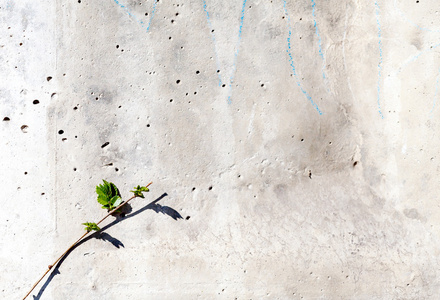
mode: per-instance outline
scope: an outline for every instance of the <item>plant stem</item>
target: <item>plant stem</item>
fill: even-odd
[[[90,231],[87,231],[62,254],[53,264],[48,266],[48,269],[37,282],[33,285],[31,289],[26,295],[23,299],[24,300],[25,300],[34,289],[39,283],[47,274],[52,268],[54,266],[67,254],[70,250],[84,238]],[[111,211],[103,218],[97,223],[95,224],[97,225],[104,221],[107,217],[111,215],[120,208],[126,204],[133,199],[137,197],[138,196],[133,196],[126,201],[122,203],[117,207]],[[150,186],[152,183],[151,181],[146,187]]]

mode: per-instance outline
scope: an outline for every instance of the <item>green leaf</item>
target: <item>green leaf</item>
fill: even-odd
[[[103,180],[103,184],[98,185],[96,188],[96,192],[98,196],[97,200],[99,204],[101,204],[104,209],[110,210],[114,209],[117,205],[114,203],[117,203],[120,198],[119,191],[117,187],[112,183],[105,180]]]
[[[93,231],[91,230],[98,231],[100,230],[100,227],[95,223],[91,222],[87,222],[85,223],[81,223],[86,226],[85,230],[88,232]]]
[[[123,202],[121,198],[119,197],[114,203],[113,205],[116,207],[118,206]]]

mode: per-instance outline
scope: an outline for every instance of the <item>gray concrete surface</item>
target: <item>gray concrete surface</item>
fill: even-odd
[[[87,0],[54,1],[4,0],[0,1],[0,120],[1,186],[0,293],[2,299],[21,299],[50,263],[83,232],[82,222],[99,220],[104,214],[96,201],[94,187],[104,179],[115,182],[126,199],[132,186],[154,182],[146,199],[132,202],[132,216],[106,229],[101,239],[91,238],[75,249],[58,268],[59,274],[45,278],[32,294],[37,299],[439,299],[439,159],[439,73],[440,3],[435,0],[320,1],[202,0],[179,1]],[[182,218],[174,221],[170,212],[181,214]]]

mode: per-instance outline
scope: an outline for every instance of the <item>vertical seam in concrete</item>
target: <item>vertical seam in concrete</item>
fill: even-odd
[[[382,40],[382,36],[381,27],[379,19],[379,16],[380,8],[377,1],[375,1],[375,11],[376,19],[378,30],[379,55],[378,71],[377,88],[377,99],[378,111],[382,119],[384,118],[384,117],[381,110],[380,97],[381,90],[382,70],[383,59]]]
[[[210,30],[211,37],[213,44],[215,57],[216,59],[217,70],[220,70],[220,67],[219,56],[217,52],[217,46],[216,48],[217,43],[216,42],[215,35],[213,32],[213,27],[210,18],[208,10],[207,12],[207,7],[206,2],[207,1],[203,0],[203,8],[206,14],[208,26]],[[219,81],[219,86],[223,85],[222,84],[222,80],[220,74],[221,73],[217,73]]]

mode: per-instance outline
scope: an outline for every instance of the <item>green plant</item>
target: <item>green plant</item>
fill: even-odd
[[[98,195],[97,202],[102,205],[102,208],[107,210],[108,214],[104,217],[97,223],[91,222],[82,223],[85,227],[86,232],[63,253],[53,264],[48,266],[48,270],[44,273],[38,281],[33,285],[31,289],[26,295],[23,300],[28,296],[53,267],[91,231],[97,231],[101,230],[98,225],[102,222],[109,216],[115,213],[120,211],[119,209],[133,199],[137,197],[144,198],[143,192],[149,192],[148,186],[152,184],[152,182],[145,186],[140,186],[134,187],[134,191],[129,191],[135,194],[130,198],[124,202],[123,202],[118,189],[113,183],[103,180],[103,184],[98,185],[96,188],[96,192]]]

